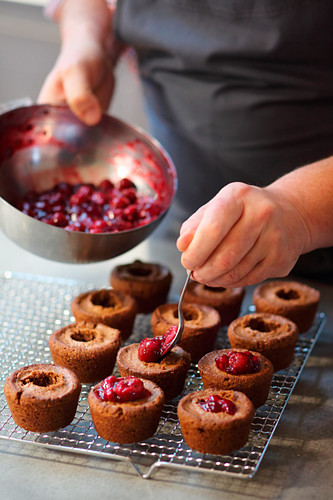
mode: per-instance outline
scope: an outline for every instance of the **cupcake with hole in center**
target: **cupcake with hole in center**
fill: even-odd
[[[184,329],[179,344],[182,348],[190,354],[192,362],[196,362],[206,353],[214,349],[215,344],[220,325],[220,316],[216,309],[209,306],[198,304],[183,303],[183,311],[185,322]],[[178,326],[179,322],[178,317],[178,303],[164,304],[154,310],[151,317],[151,325],[154,336],[161,336],[171,327]]]
[[[133,297],[137,304],[139,313],[151,313],[157,306],[166,302],[171,284],[172,280],[172,275],[170,271],[166,266],[156,263],[145,263],[136,259],[133,263],[116,266],[111,272],[110,279],[110,283],[113,289],[120,291]]]
[[[227,334],[232,348],[241,349],[245,349],[261,353],[272,362],[275,371],[287,368],[293,360],[295,348],[299,332],[296,324],[287,318],[281,316],[265,313],[252,313],[238,318],[231,323],[228,328]]]
[[[76,375],[67,368],[51,364],[34,364],[19,369],[10,375],[5,382],[4,393],[13,418],[17,425],[28,431],[37,432],[47,432],[54,431],[67,426],[71,423],[74,418],[77,407],[81,389],[81,385]]]
[[[317,311],[320,299],[320,292],[313,287],[293,281],[288,281],[276,280],[274,281],[268,281],[261,284],[256,287],[253,294],[253,301],[257,312],[273,314],[287,317],[297,325],[300,333],[304,333],[311,328]]]
[[[73,315],[78,322],[102,323],[106,325],[119,330],[121,334],[122,340],[125,340],[131,335],[137,311],[137,307],[133,298],[128,295],[118,291],[110,289],[101,289],[89,292],[85,292],[74,298],[71,305]]]
[[[68,325],[52,333],[49,339],[49,345],[53,361],[57,364],[68,368],[75,372],[82,383],[91,383],[99,381],[103,379],[112,373],[116,360],[116,356],[121,344],[121,336],[119,330],[110,327],[101,323],[80,322],[74,324]]]
[[[185,292],[184,297],[184,302],[203,304],[214,308],[219,312],[221,319],[221,326],[227,325],[239,315],[245,293],[245,289],[241,287],[235,288],[211,287],[195,281],[190,281]]]

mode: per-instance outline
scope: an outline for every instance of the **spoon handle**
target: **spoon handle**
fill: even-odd
[[[187,271],[187,277],[182,289],[179,300],[178,305],[178,317],[179,321],[177,330],[176,334],[171,341],[167,341],[163,348],[160,359],[164,358],[167,354],[179,341],[182,335],[184,329],[185,321],[183,312],[182,307],[183,299],[186,289],[191,277],[191,271]]]
[[[178,313],[179,323],[176,336],[174,340],[174,345],[178,343],[180,339],[183,332],[185,321],[183,312],[182,307],[183,303],[183,299],[186,289],[191,277],[191,271],[187,270],[187,277],[182,290],[181,293],[178,304]]]

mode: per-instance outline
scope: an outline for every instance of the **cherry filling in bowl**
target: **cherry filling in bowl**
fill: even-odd
[[[103,380],[103,382],[95,388],[95,392],[98,398],[103,401],[117,402],[121,403],[135,401],[148,397],[151,394],[145,388],[143,382],[139,379],[135,377],[116,377],[112,375]]]
[[[109,233],[128,230],[148,224],[158,217],[162,211],[160,203],[151,196],[138,194],[136,185],[129,178],[124,178],[113,184],[110,180],[105,179],[97,185],[89,183],[82,183],[72,184],[64,182],[57,183],[53,188],[39,193],[32,191],[28,192],[23,199],[16,203],[16,207],[24,213],[36,219],[51,225],[63,228],[70,231],[77,231],[89,233]]]
[[[226,354],[217,357],[215,361],[217,368],[227,373],[234,374],[232,375],[255,373],[259,371],[260,367],[260,362],[258,357],[249,352],[243,352],[231,351]]]
[[[141,341],[138,350],[138,357],[141,361],[148,362],[159,362],[167,351],[171,342],[174,338],[177,332],[177,326],[171,326],[164,335],[151,338],[146,338]]]
[[[236,406],[230,399],[223,398],[218,395],[210,395],[201,401],[197,403],[202,409],[208,412],[217,413],[224,412],[233,415],[236,413]]]

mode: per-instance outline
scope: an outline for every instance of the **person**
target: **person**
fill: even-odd
[[[333,1],[308,2],[265,0],[195,0],[118,0],[117,5],[107,5],[106,0],[50,0],[47,10],[60,25],[62,43],[59,57],[40,90],[39,102],[55,104],[66,102],[75,114],[90,126],[96,124],[109,105],[115,85],[114,67],[127,46],[135,48],[151,133],[160,141],[174,160],[179,176],[178,203],[186,215],[177,242],[184,268],[192,270],[193,278],[210,286],[230,287],[251,285],[270,278],[283,277],[293,273],[333,283],[333,35],[332,27]]]

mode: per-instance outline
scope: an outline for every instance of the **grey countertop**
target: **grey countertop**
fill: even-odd
[[[230,500],[237,499],[322,499],[331,498],[333,494],[333,331],[333,287],[317,285],[322,293],[320,308],[327,315],[327,323],[298,381],[266,452],[256,475],[251,479],[240,479],[219,474],[161,469],[155,471],[147,481],[138,476],[130,464],[83,455],[78,455],[7,440],[0,440],[0,484],[1,498],[8,500],[26,499],[30,496],[36,499],[79,499],[92,498],[97,494],[101,498],[118,498],[122,499],[145,498],[205,499],[217,498]],[[124,255],[103,263],[84,265],[74,265],[54,263],[34,256],[18,247],[0,233],[0,271],[14,271],[66,278],[107,285],[110,271],[114,265],[131,261],[138,256],[141,260],[165,262],[173,271],[174,279],[172,292],[178,294],[185,276],[173,239],[155,236]],[[248,289],[245,300],[250,303],[252,291]]]

